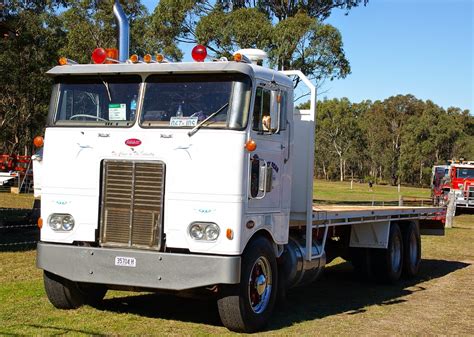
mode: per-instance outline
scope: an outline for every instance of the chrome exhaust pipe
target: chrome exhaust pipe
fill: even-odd
[[[122,6],[120,5],[119,0],[115,0],[113,8],[113,12],[118,26],[118,38],[119,60],[121,62],[126,62],[129,57],[129,41],[130,37],[129,28],[129,22],[127,17],[123,10]]]

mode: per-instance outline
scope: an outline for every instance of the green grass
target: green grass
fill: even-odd
[[[333,201],[343,201],[341,202],[354,201],[368,202],[375,201],[398,201],[400,195],[404,198],[430,198],[430,189],[401,186],[399,195],[397,187],[386,185],[374,185],[370,190],[368,184],[354,182],[351,189],[351,182],[332,182],[324,180],[315,180],[313,189],[314,191],[314,197],[316,200]]]
[[[474,310],[474,248],[474,214],[464,214],[455,218],[454,227],[447,230],[445,237],[422,237],[423,263],[418,277],[413,280],[405,280],[396,285],[390,286],[363,282],[354,278],[350,265],[339,259],[328,267],[320,280],[313,284],[290,291],[287,303],[275,312],[267,331],[262,335],[301,335],[305,336],[322,335],[386,335],[472,335],[474,328],[472,317]],[[49,303],[43,290],[42,273],[35,266],[35,251],[0,252],[0,335],[52,335],[58,334],[81,335],[194,335],[233,335],[221,325],[215,303],[146,293],[109,292],[101,308],[86,306],[76,310],[65,311],[56,309]],[[316,196],[338,196],[334,191],[346,192],[339,197],[345,201],[348,193],[344,184],[316,181]],[[373,193],[391,199],[394,193],[393,188],[376,186]],[[418,189],[407,189],[407,195],[422,196],[427,191]],[[351,196],[362,198],[367,187],[361,185]],[[12,200],[19,197],[11,194]]]
[[[7,192],[3,192],[1,193],[0,194],[0,208],[32,208],[34,200],[34,198],[32,194],[12,194]]]

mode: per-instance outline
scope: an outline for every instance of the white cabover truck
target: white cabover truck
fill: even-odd
[[[128,41],[121,35],[119,62],[104,56],[111,51],[95,50],[93,59],[97,64],[80,65],[64,59],[48,73],[54,80],[43,152],[35,161],[37,191],[41,190],[41,238],[37,251],[37,266],[44,270],[44,283],[48,298],[57,308],[70,309],[102,300],[108,289],[187,292],[200,291],[215,297],[223,324],[231,330],[248,332],[262,329],[270,318],[277,298],[289,288],[314,281],[326,263],[338,256],[351,260],[356,269],[384,281],[395,282],[403,275],[415,276],[420,264],[420,224],[434,225],[441,208],[391,207],[315,207],[312,202],[313,182],[315,89],[301,72],[281,72],[257,65],[261,51],[244,50],[232,61],[167,63],[158,55],[159,62],[146,57],[147,63],[128,56]],[[298,76],[312,88],[311,109],[298,111],[293,105],[293,83],[289,76]],[[205,50],[200,46],[192,53],[198,61],[203,61]],[[116,3],[115,11],[123,25],[123,13]]]

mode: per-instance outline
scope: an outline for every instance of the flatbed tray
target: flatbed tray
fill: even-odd
[[[313,213],[312,215],[313,225],[320,225],[325,224],[333,226],[338,225],[344,225],[360,223],[375,222],[410,219],[429,219],[440,218],[436,220],[441,220],[445,213],[445,208],[437,207],[393,206],[360,206],[352,205],[348,206],[344,205],[319,205],[313,204]],[[306,218],[304,213],[291,213],[290,220],[290,226],[305,226],[306,222]]]

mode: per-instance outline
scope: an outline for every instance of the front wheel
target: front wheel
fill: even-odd
[[[264,328],[268,321],[275,305],[278,278],[276,258],[270,242],[265,237],[258,237],[249,243],[242,256],[241,279],[240,284],[226,286],[222,291],[221,297],[218,301],[218,308],[220,317],[224,325],[230,330],[240,332],[253,332],[258,331]]]
[[[63,309],[75,309],[85,304],[89,304],[93,306],[98,305],[105,295],[108,290],[103,286],[92,284],[79,283],[68,280],[49,272],[44,271],[44,285],[47,296],[49,300],[56,308]]]

